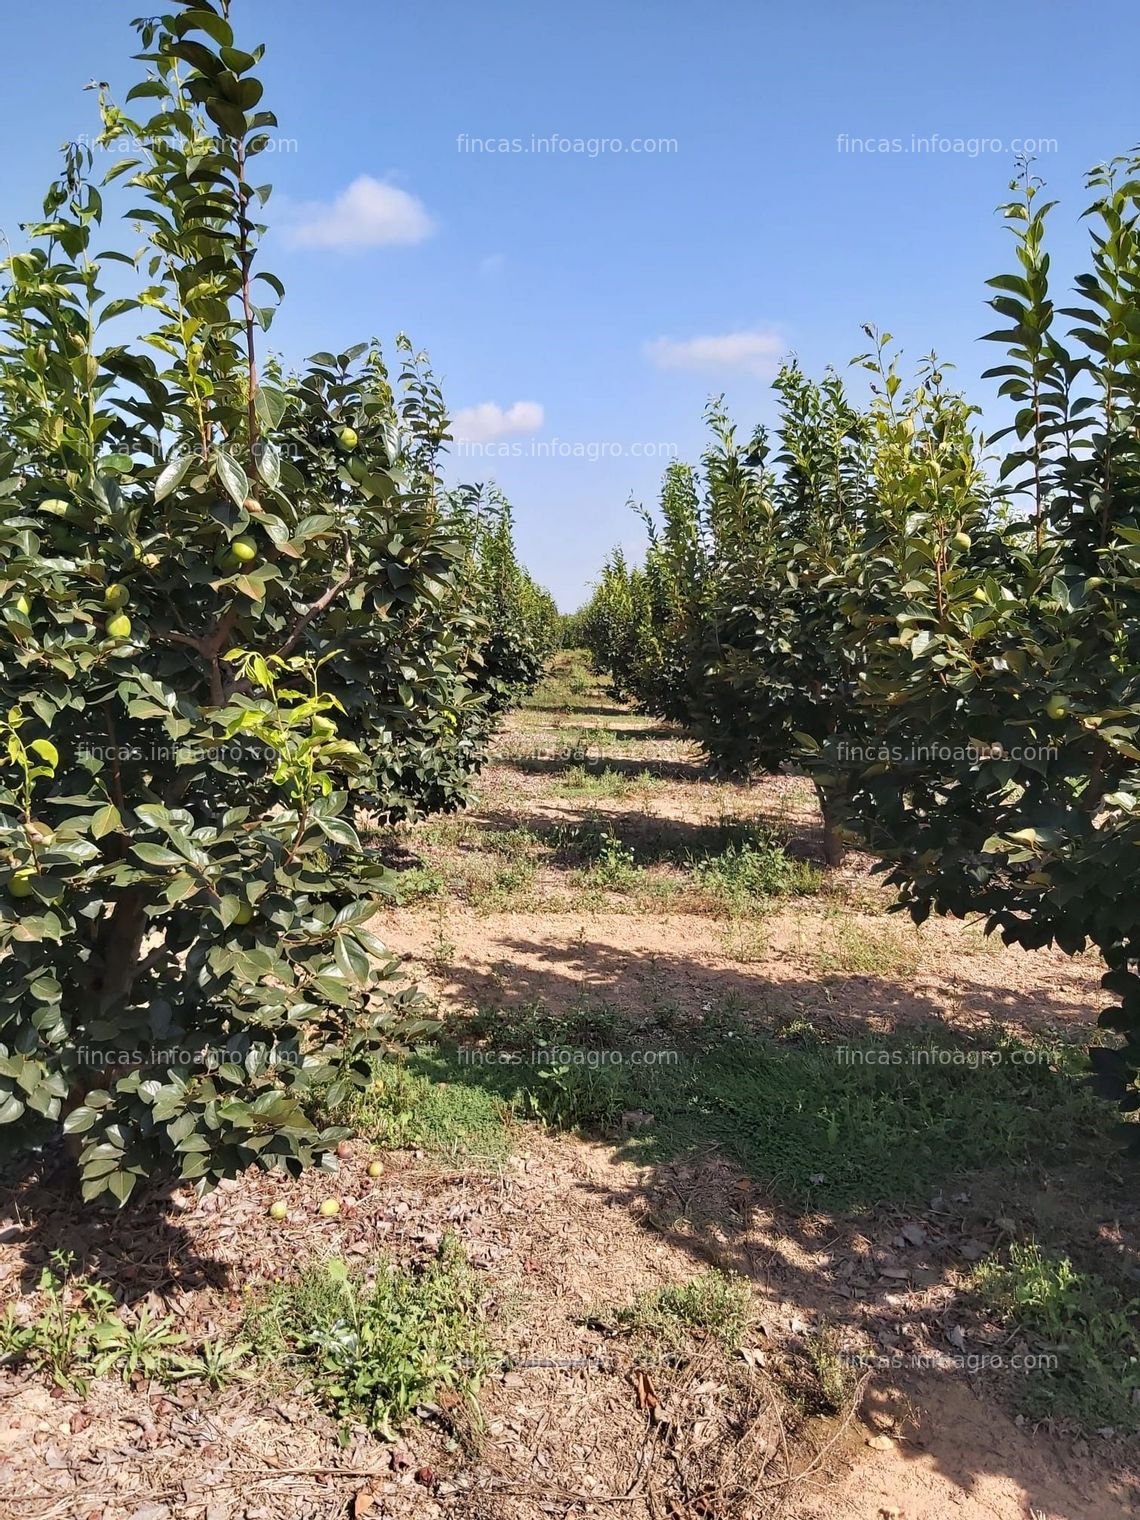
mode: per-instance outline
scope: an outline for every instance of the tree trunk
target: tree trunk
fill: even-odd
[[[832,797],[828,791],[817,783],[816,790],[822,821],[824,861],[827,867],[833,869],[841,866],[845,858],[846,848],[841,837]]]

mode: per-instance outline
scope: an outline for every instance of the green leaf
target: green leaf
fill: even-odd
[[[281,461],[279,452],[274,444],[262,437],[254,446],[253,455],[259,476],[271,490],[276,489],[280,481]]]
[[[273,432],[279,427],[286,411],[287,401],[285,394],[278,388],[262,383],[255,393],[255,413],[258,424],[266,432]],[[271,277],[262,274],[261,278],[270,279]]]
[[[118,1170],[109,1174],[105,1186],[122,1206],[130,1196],[138,1180],[137,1176],[131,1172]]]
[[[13,1123],[21,1117],[25,1110],[25,1104],[12,1093],[5,1096],[0,1094],[0,1125]]]
[[[154,502],[159,503],[172,493],[182,482],[194,461],[194,457],[187,454],[173,456],[167,463],[156,480],[154,491]]]
[[[238,507],[242,507],[250,493],[248,478],[243,468],[225,451],[217,451],[214,457],[219,479],[224,489]]]
[[[318,817],[313,820],[324,835],[336,843],[357,851],[361,850],[361,845],[358,835],[351,825],[345,819],[334,817],[330,818]]]
[[[186,862],[182,855],[162,846],[148,842],[140,842],[133,845],[133,853],[146,864],[158,867],[170,867],[183,868]]]
[[[232,48],[234,41],[232,28],[227,21],[213,11],[205,9],[194,8],[186,11],[179,17],[179,29],[184,35],[187,30],[196,29],[204,31],[222,48]]]
[[[345,934],[336,939],[334,957],[339,968],[348,980],[361,987],[366,986],[371,979],[371,964],[368,957],[354,940]]]

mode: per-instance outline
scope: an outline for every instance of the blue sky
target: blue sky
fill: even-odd
[[[1085,265],[1084,170],[1140,140],[1131,65],[1140,28],[1135,0],[1100,0],[1093,13],[1063,0],[965,0],[916,6],[892,0],[579,0],[570,7],[525,0],[438,0],[432,7],[361,0],[234,0],[238,42],[266,41],[266,103],[280,117],[280,151],[262,161],[275,186],[263,263],[288,285],[272,342],[288,358],[402,330],[429,352],[467,441],[447,470],[452,480],[496,478],[515,505],[522,555],[567,609],[579,603],[610,546],[642,540],[627,497],[653,501],[668,454],[699,455],[706,396],[723,391],[744,428],[772,416],[767,382],[781,353],[795,352],[809,372],[846,361],[863,346],[862,321],[890,328],[912,359],[935,348],[984,407],[993,391],[977,377],[998,356],[976,339],[992,325],[983,280],[1012,266],[1009,238],[992,208],[1004,198],[1018,142],[1040,141],[1036,167],[1063,202],[1054,215],[1053,263],[1066,277]],[[139,75],[128,59],[140,0],[53,0],[9,10],[0,73],[0,132],[8,149],[0,189],[0,226],[15,241],[18,222],[35,214],[62,139],[96,129],[88,79],[109,79],[120,94]],[[559,147],[481,152],[477,143],[554,138]]]

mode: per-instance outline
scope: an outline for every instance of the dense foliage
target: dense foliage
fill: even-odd
[[[835,857],[841,833],[877,853],[911,915],[980,913],[1010,943],[1100,948],[1111,968],[1105,984],[1122,999],[1101,1021],[1126,1036],[1124,1046],[1091,1052],[1101,1087],[1130,1114],[1140,1109],[1140,912],[1133,886],[1140,776],[1140,439],[1137,422],[1140,393],[1140,160],[1123,159],[1092,175],[1092,269],[1077,280],[1078,305],[1058,310],[1051,295],[1040,188],[1026,170],[1005,213],[1015,236],[1019,271],[994,278],[991,304],[1007,325],[987,336],[1008,348],[1007,360],[991,372],[1014,407],[1014,423],[984,443],[967,403],[946,388],[942,368],[929,359],[908,391],[880,339],[860,363],[873,373],[870,404],[854,408],[834,375],[814,385],[789,366],[777,382],[782,412],[773,450],[762,431],[741,448],[717,408],[699,491],[680,492],[684,471],[674,466],[643,568],[612,560],[581,619],[598,664],[647,707],[685,722],[716,763],[736,771],[795,765],[816,781]],[[985,446],[1004,445],[994,488],[982,463]]]
[[[268,189],[255,174],[276,118],[261,108],[260,50],[237,46],[224,5],[184,0],[169,17],[138,22],[146,74],[120,108],[101,93],[102,147],[117,151],[100,189],[92,180],[92,152],[73,144],[0,294],[0,722],[5,763],[0,775],[0,1133],[10,1149],[40,1145],[63,1127],[76,1140],[85,1196],[124,1199],[157,1166],[204,1182],[252,1164],[300,1167],[342,1136],[312,1117],[369,1077],[371,1050],[416,1014],[415,994],[389,990],[394,964],[367,926],[389,890],[389,876],[362,847],[355,822],[457,806],[523,655],[503,683],[495,641],[525,637],[516,618],[499,625],[499,576],[511,556],[509,515],[500,513],[495,553],[473,546],[468,513],[440,489],[437,463],[448,418],[431,373],[402,338],[395,382],[375,346],[316,355],[301,374],[258,361],[257,342],[284,291],[256,259]],[[127,190],[123,215],[147,240],[133,256],[105,248],[103,196]]]
[[[481,650],[480,690],[487,694],[486,710],[492,716],[535,688],[545,671],[548,660],[561,643],[561,619],[550,593],[537,584],[519,561],[514,544],[512,508],[495,486],[465,487],[452,494],[451,506],[468,549],[467,583],[473,590],[489,634]]]

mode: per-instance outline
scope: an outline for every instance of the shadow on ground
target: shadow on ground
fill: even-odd
[[[0,1175],[0,1217],[6,1237],[19,1240],[22,1265],[21,1291],[32,1292],[42,1271],[55,1258],[71,1259],[73,1272],[108,1283],[124,1303],[134,1303],[152,1294],[228,1286],[228,1267],[198,1253],[181,1224],[171,1198],[175,1185],[154,1183],[139,1191],[124,1209],[82,1202],[75,1163],[57,1147],[41,1154],[11,1161]]]
[[[1116,1474],[1085,1507],[1071,1507],[1089,1473],[1071,1427],[1048,1427],[1048,1444],[1013,1424],[1018,1375],[967,1369],[967,1357],[1005,1358],[1027,1348],[982,1313],[970,1282],[977,1262],[1015,1242],[1033,1240],[1111,1283],[1126,1304],[1140,1281],[1140,1217],[1133,1183],[1112,1148],[1110,1117],[1082,1085],[1081,1029],[1056,1052],[1003,1037],[999,1020],[982,1037],[968,1038],[933,1001],[885,978],[874,983],[876,1017],[892,1027],[852,1046],[850,1020],[837,1027],[819,1008],[821,983],[796,981],[781,989],[788,1004],[758,1011],[754,992],[741,1009],[716,1009],[704,1022],[651,1016],[615,1033],[613,1010],[579,1004],[554,1015],[498,1007],[475,1021],[466,1058],[434,1052],[417,1057],[420,1074],[491,1090],[519,1108],[607,1142],[579,1184],[600,1210],[627,1210],[645,1230],[690,1255],[696,1271],[712,1265],[746,1275],[758,1291],[771,1338],[757,1331],[757,1344],[770,1350],[788,1338],[810,1362],[854,1343],[884,1359],[869,1385],[867,1419],[904,1412],[908,1395],[920,1406],[921,1437],[899,1452],[935,1468],[966,1494],[981,1494],[987,1475],[1010,1477],[1024,1490],[1032,1514],[1108,1517],[1133,1513],[1125,1472],[1136,1448],[1120,1435],[1094,1462]],[[515,1052],[518,1064],[471,1060],[470,1050]],[[678,1064],[631,1059],[670,1048],[682,1057]],[[791,1007],[817,1009],[810,1028],[786,1018]],[[622,1042],[622,1065],[607,1060],[608,1042]],[[1057,1479],[1072,1455],[1074,1491]],[[1065,1345],[1053,1347],[1066,1377]]]
[[[578,754],[551,756],[512,756],[507,753],[498,757],[500,766],[533,775],[558,775],[573,766],[580,766],[590,775],[601,776],[607,772],[624,777],[637,777],[647,774],[657,779],[680,781],[698,781],[712,779],[706,765],[696,761],[667,759],[637,758],[611,755],[585,756]]]
[[[574,937],[562,926],[543,939],[518,932],[495,938],[496,956],[483,966],[452,960],[442,974],[448,999],[473,1007],[542,1003],[556,1010],[572,1009],[587,999],[635,1009],[680,1008],[696,1018],[716,1004],[730,1004],[750,1020],[765,1026],[801,1017],[833,1032],[887,1031],[931,1020],[946,1022],[947,993],[935,996],[910,983],[884,975],[845,973],[772,977],[761,964],[699,963],[683,953],[624,948],[590,934],[584,925]],[[1048,1035],[1092,1024],[1101,1004],[1090,1002],[1088,980],[1069,964],[1056,966],[1057,987],[1020,988],[994,983],[994,963],[986,956],[965,958],[945,978],[954,1010],[954,1028],[999,1029],[1013,1021]],[[827,936],[830,920],[818,919],[818,934]]]
[[[495,849],[495,841],[525,826],[552,854],[549,864],[576,868],[583,863],[582,845],[601,830],[630,849],[635,865],[673,864],[683,866],[710,859],[730,848],[754,843],[769,832],[775,842],[787,841],[789,855],[807,856],[812,851],[800,848],[800,841],[789,838],[790,829],[776,825],[763,815],[741,817],[730,813],[708,821],[672,817],[641,809],[600,807],[586,799],[568,797],[556,812],[483,810],[467,819],[471,839],[478,848]],[[414,849],[415,835],[407,835],[406,844]]]

